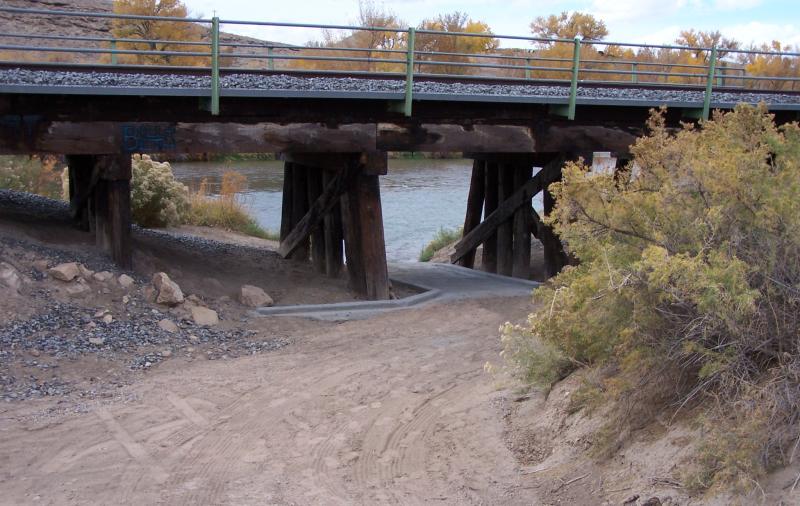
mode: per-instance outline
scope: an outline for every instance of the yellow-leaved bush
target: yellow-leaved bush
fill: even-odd
[[[676,132],[666,128],[662,112],[652,113],[648,133],[632,146],[632,162],[615,174],[596,174],[581,162],[566,165],[562,181],[551,186],[558,203],[548,219],[578,261],[534,293],[536,308],[525,327],[504,328],[504,354],[517,374],[530,381],[552,381],[583,365],[604,371],[604,389],[609,399],[631,398],[641,411],[632,417],[629,402],[625,414],[612,422],[619,424],[648,412],[700,405],[710,433],[701,457],[694,464],[702,467],[700,488],[723,482],[746,483],[775,466],[786,464],[799,435],[800,398],[800,129],[796,123],[776,127],[766,108],[741,105],[728,114],[717,114],[697,128],[688,125]],[[735,446],[736,438],[714,436],[744,420],[763,429],[746,444]]]

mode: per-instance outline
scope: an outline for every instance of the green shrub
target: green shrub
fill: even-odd
[[[419,257],[420,262],[429,262],[437,251],[446,246],[461,238],[463,231],[463,226],[456,229],[448,229],[441,227],[432,240],[421,250]]]
[[[750,481],[771,467],[784,464],[799,434],[797,416],[800,409],[800,172],[800,129],[796,123],[777,128],[764,107],[739,106],[729,114],[719,114],[698,129],[688,126],[673,135],[665,126],[661,113],[651,116],[650,133],[632,146],[633,162],[615,174],[594,174],[581,162],[566,165],[562,182],[551,186],[558,204],[548,219],[579,261],[534,293],[538,309],[529,317],[528,341],[515,342],[507,356],[523,378],[557,377],[560,364],[540,358],[542,346],[551,347],[575,364],[612,369],[603,389],[608,398],[632,399],[643,413],[702,400],[711,433],[723,434],[742,420],[757,419],[771,421],[754,425],[756,445],[741,438],[722,438],[695,463],[708,471],[704,484]],[[627,411],[615,424],[642,418]],[[529,371],[538,367],[550,367],[551,371]]]
[[[159,227],[174,226],[184,222],[189,212],[189,193],[187,187],[175,179],[169,163],[152,160],[149,155],[134,155],[132,163],[132,179],[131,200],[133,220],[140,225],[146,227]]]

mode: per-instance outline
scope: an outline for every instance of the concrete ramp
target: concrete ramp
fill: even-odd
[[[377,301],[360,301],[343,303],[308,305],[282,306],[256,309],[255,314],[259,316],[294,316],[329,321],[339,321],[365,319],[385,312],[401,310],[432,303],[457,300],[502,297],[529,296],[540,283],[487,273],[450,264],[409,262],[389,264],[389,274],[393,285],[404,285],[421,291],[420,293],[400,299]]]

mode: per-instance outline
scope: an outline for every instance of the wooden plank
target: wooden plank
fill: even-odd
[[[315,226],[310,234],[311,258],[312,264],[317,272],[322,273],[326,273],[324,229],[322,221]],[[323,192],[322,181],[322,169],[314,167],[309,167],[307,174],[308,201],[315,204]],[[328,214],[329,211],[324,213],[323,217]]]
[[[293,221],[293,187],[293,163],[288,161],[284,163],[283,189],[282,196],[282,208],[280,234],[280,240],[282,243],[291,231],[295,223]]]
[[[520,205],[514,213],[513,221],[514,249],[512,276],[516,278],[529,279],[531,274],[530,262],[531,260],[531,243],[530,216],[533,211],[530,201]],[[514,168],[514,186],[516,190],[520,188],[532,177],[532,167],[528,166],[518,166]]]
[[[296,230],[298,225],[307,212],[309,207],[307,192],[307,169],[304,165],[294,164],[292,171],[292,231]],[[299,240],[298,243],[291,248],[291,255],[284,255],[292,259],[304,261],[308,260],[310,243],[307,235]],[[285,240],[281,242],[280,248],[283,248],[291,236],[291,231]]]
[[[466,212],[462,237],[472,231],[480,223],[485,195],[485,174],[486,162],[482,160],[474,160],[467,203],[467,208]],[[472,249],[459,260],[459,265],[472,269],[474,265],[476,249]]]
[[[513,219],[510,217],[501,222],[497,228],[497,273],[506,276],[511,276],[513,268]],[[514,172],[514,166],[510,164],[498,164],[498,202],[504,202],[513,194]]]
[[[384,234],[379,182],[378,176],[360,174],[355,181],[356,191],[359,195],[359,210],[361,226],[360,230],[361,258],[364,274],[366,297],[371,300],[389,300],[389,283]]]
[[[279,247],[278,252],[284,259],[290,256],[294,257],[294,253],[304,247],[310,235],[320,226],[325,214],[331,211],[347,188],[355,173],[349,166],[345,171],[337,175],[323,191],[319,198],[309,206],[308,210],[297,223],[293,229]],[[308,258],[307,250],[304,258]],[[295,192],[300,188],[296,185]],[[308,192],[303,192],[304,197]],[[296,170],[300,166],[294,166]]]
[[[548,173],[548,177],[545,177],[545,171],[541,170],[516,191],[504,202],[498,206],[495,211],[488,214],[482,223],[459,241],[455,247],[455,251],[451,257],[451,262],[455,263],[470,250],[483,243],[494,234],[497,227],[512,215],[519,206],[528,201],[547,185],[551,183],[552,172]],[[486,247],[484,243],[484,256],[486,253]],[[487,200],[490,194],[487,188]]]
[[[327,276],[334,278],[338,278],[341,272],[343,265],[343,237],[341,207],[341,203],[336,203],[330,212],[326,214],[323,220],[324,237],[325,245],[325,269]],[[323,179],[323,187],[327,187],[336,174],[327,170],[322,173]]]
[[[498,177],[499,165],[493,162],[489,162],[486,166],[485,175],[485,189],[484,216],[488,217],[494,214],[498,204]],[[482,261],[483,270],[492,273],[497,273],[497,241],[496,228],[503,220],[499,220],[497,225],[493,226],[488,234],[479,241],[470,245],[469,250],[474,250],[482,241],[483,245]],[[463,237],[456,246],[465,242],[466,238],[473,237],[476,231],[481,229],[482,223]],[[451,261],[455,262],[463,256],[462,254],[454,260],[451,256]]]

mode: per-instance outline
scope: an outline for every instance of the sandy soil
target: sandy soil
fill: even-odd
[[[3,449],[0,482],[7,503],[74,504],[344,504],[361,503],[530,504],[534,495],[521,487],[517,463],[503,441],[502,398],[483,369],[484,362],[497,356],[496,328],[513,313],[524,313],[525,300],[501,300],[490,303],[474,302],[435,307],[339,325],[287,319],[262,319],[251,322],[255,329],[288,334],[295,342],[284,350],[223,362],[173,360],[162,364],[129,389],[123,400],[94,403],[81,414],[66,410],[56,402],[42,400],[3,406],[0,422],[0,445]]]

